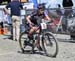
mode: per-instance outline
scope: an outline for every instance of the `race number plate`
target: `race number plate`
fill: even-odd
[[[47,29],[47,27],[46,23],[41,23],[41,28],[43,29]]]

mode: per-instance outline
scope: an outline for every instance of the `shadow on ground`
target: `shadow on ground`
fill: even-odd
[[[43,51],[33,50],[36,52],[32,53],[32,51],[30,50],[25,50],[24,52],[20,51],[17,52],[21,54],[36,54],[46,56],[45,53],[41,52]]]

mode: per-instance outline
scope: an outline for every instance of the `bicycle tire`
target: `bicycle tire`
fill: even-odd
[[[26,35],[28,35],[24,32],[23,31],[20,35],[19,40],[19,45],[22,52],[23,54],[25,51],[25,47],[26,47],[24,43],[26,40],[27,39],[29,38],[27,36],[25,40],[25,34]],[[24,35],[24,39],[23,37]],[[23,38],[24,40],[22,40]],[[23,43],[23,44],[22,45],[22,43]]]
[[[49,56],[49,57],[56,57],[58,53],[58,43],[57,43],[57,40],[52,33],[45,33],[42,38],[42,47],[44,52],[44,51],[46,56]],[[53,46],[54,44],[52,43],[54,41],[55,44],[55,49],[54,49],[55,51],[52,50],[51,52],[51,48],[53,47],[54,48]],[[48,38],[48,39],[47,38]],[[46,40],[47,39],[47,40]],[[47,44],[48,43],[48,44]],[[49,50],[50,49],[50,50]]]

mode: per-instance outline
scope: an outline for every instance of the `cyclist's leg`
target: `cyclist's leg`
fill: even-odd
[[[29,32],[29,34],[32,34],[34,32],[34,28],[31,28]]]
[[[35,44],[36,44],[37,48],[41,51],[43,50],[40,45],[40,36],[39,38],[40,34],[39,36],[40,30],[37,26],[35,30],[35,31],[37,34],[37,40]]]
[[[40,45],[40,36],[39,38],[40,35],[39,34],[40,30],[38,30],[36,31],[37,35],[37,42],[36,43],[38,48]]]
[[[35,27],[34,26],[30,28],[29,33],[28,35],[29,39],[33,39],[32,35],[35,30]]]

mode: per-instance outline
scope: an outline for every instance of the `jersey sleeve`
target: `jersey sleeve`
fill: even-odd
[[[44,12],[45,17],[47,14],[48,16],[48,11],[46,9]]]

